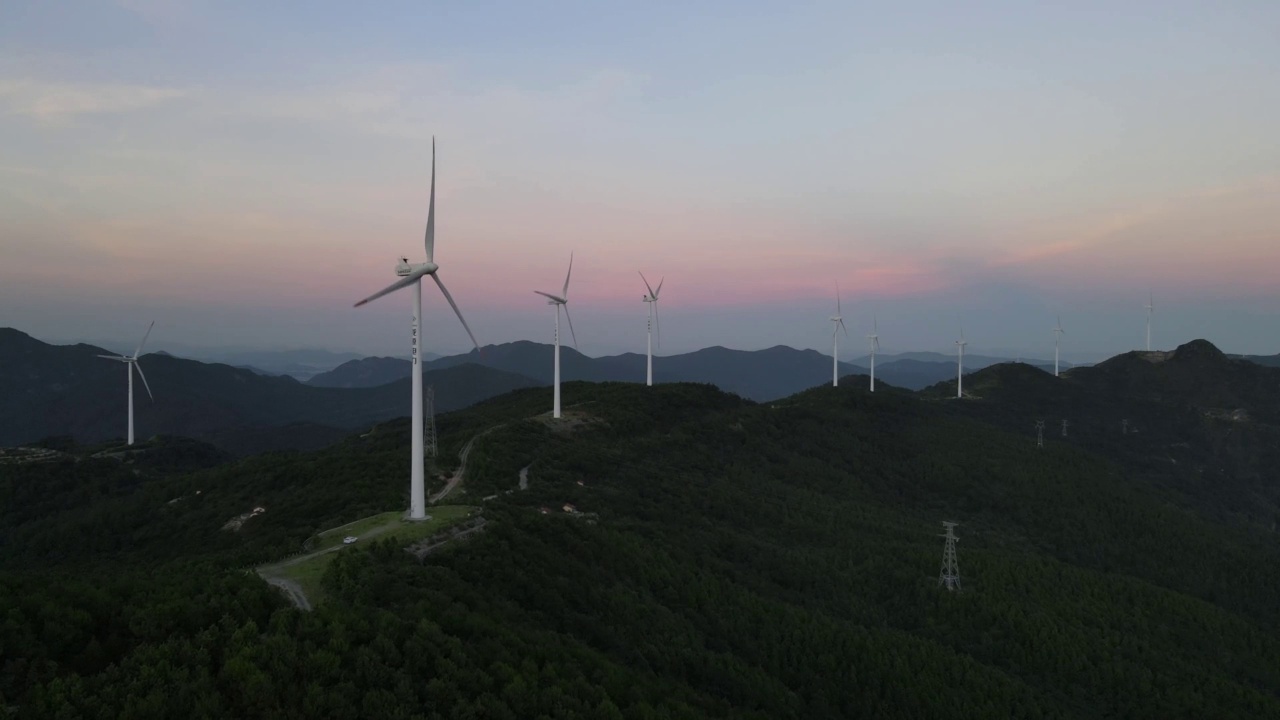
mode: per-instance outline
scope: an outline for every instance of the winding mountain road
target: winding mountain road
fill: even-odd
[[[440,491],[428,498],[429,504],[435,504],[452,492],[463,479],[470,453],[475,442],[481,438],[506,424],[501,424],[489,428],[477,434],[471,438],[459,453],[460,464],[457,470]]]

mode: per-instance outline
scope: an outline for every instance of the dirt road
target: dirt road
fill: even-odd
[[[481,432],[471,438],[459,453],[460,463],[458,469],[441,490],[427,499],[430,504],[435,504],[448,495],[463,479],[468,459],[474,443],[483,436],[503,426],[497,425]]]
[[[295,581],[280,577],[269,577],[263,576],[269,584],[282,589],[289,598],[299,609],[309,611],[312,609],[309,602],[300,586]]]

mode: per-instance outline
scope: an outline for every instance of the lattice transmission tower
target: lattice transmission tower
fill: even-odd
[[[954,533],[954,528],[959,523],[943,521],[946,532],[942,535],[945,539],[944,551],[939,580],[939,585],[944,587],[950,591],[960,591],[960,579],[956,555],[955,544],[958,540]]]
[[[425,391],[424,414],[424,457],[436,458],[438,454],[438,449],[434,407],[434,385],[429,385]]]
[[[1061,433],[1064,438],[1068,436],[1068,420],[1064,418],[1062,421]]]
[[[1043,448],[1044,444],[1044,430],[1045,424],[1044,420],[1037,420],[1035,425],[1037,432],[1037,448]]]

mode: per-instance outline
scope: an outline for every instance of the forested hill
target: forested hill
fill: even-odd
[[[315,447],[326,444],[349,432],[410,412],[411,389],[408,380],[375,388],[347,389],[311,387],[286,376],[270,377],[222,364],[197,362],[159,353],[143,355],[139,361],[154,400],[138,377],[133,380],[136,437],[145,438],[160,433],[204,439],[233,451]],[[28,443],[50,436],[70,435],[82,442],[97,442],[126,436],[128,376],[125,364],[96,357],[108,351],[88,345],[51,346],[14,329],[0,328],[0,447]],[[529,378],[475,365],[462,365],[424,373],[424,385],[436,385],[435,401],[438,411],[453,410],[507,391],[537,384]]]
[[[1265,529],[1280,521],[1280,369],[1228,357],[1205,340],[1191,341],[1170,352],[1129,352],[1092,367],[1073,369],[1059,378],[1025,365],[1007,364],[985,368],[965,378],[966,401],[945,404],[952,412],[997,425],[1034,442],[1037,422],[1044,422],[1043,436],[1103,455],[1165,487],[1174,488],[1203,511],[1209,509]],[[950,400],[955,394],[955,381],[930,388],[925,397]]]
[[[399,420],[317,453],[265,456],[178,474],[89,457],[3,467],[0,615],[0,696],[22,717],[346,717],[1125,718],[1280,717],[1280,587],[1272,579],[1280,556],[1274,532],[1206,508],[1125,455],[1049,436],[1043,448],[994,411],[989,419],[965,407],[1000,407],[991,400],[950,400],[900,391],[820,387],[773,403],[753,404],[705,385],[566,384],[564,420],[547,419],[548,388],[524,389],[441,418],[442,457],[449,458],[479,432],[460,501],[483,507],[486,531],[419,561],[394,544],[373,542],[344,549],[328,568],[316,612],[295,611],[243,566],[294,552],[314,531],[405,504],[407,433]],[[958,521],[961,592],[938,588],[942,520]],[[254,505],[266,509],[234,533],[219,528]]]

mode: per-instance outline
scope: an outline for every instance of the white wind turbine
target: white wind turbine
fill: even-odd
[[[878,322],[873,313],[873,334],[867,335],[870,345],[870,392],[875,392],[875,357],[879,347],[878,334]]]
[[[1065,330],[1061,329],[1060,314],[1057,319],[1057,323],[1053,329],[1053,331],[1055,338],[1055,377],[1059,377],[1059,347],[1061,335],[1065,333]]]
[[[561,418],[560,366],[560,308],[564,307],[564,312],[570,328],[576,350],[576,334],[573,329],[567,306],[567,291],[572,270],[573,254],[571,253],[570,263],[561,295],[557,296],[544,292],[534,290],[535,293],[548,298],[548,304],[556,307],[555,343],[554,354],[553,418]]]
[[[649,316],[648,323],[646,380],[648,387],[653,385],[653,375],[652,364],[653,336],[656,329],[660,340],[660,321],[658,317],[656,304],[665,278],[661,278],[656,291],[649,285],[643,274],[639,273],[649,293],[641,299],[649,306]]]
[[[150,390],[144,374],[138,362],[138,358],[155,322],[152,321],[132,356],[118,355],[99,355],[98,357],[126,363],[128,378],[128,426],[127,445],[134,445],[134,416],[133,385],[132,378],[134,369],[141,378],[150,398],[154,401],[154,397]]]
[[[422,389],[421,340],[420,326],[422,311],[421,278],[428,275],[433,279],[452,308],[478,351],[479,346],[456,303],[437,275],[438,265],[433,261],[435,227],[434,218],[435,190],[435,141],[433,137],[432,146],[432,168],[429,206],[425,237],[426,263],[410,263],[403,257],[394,270],[402,279],[380,291],[356,303],[354,307],[359,307],[390,293],[412,285],[412,308],[411,351],[412,373],[411,479],[410,520],[425,520],[424,451]]]
[[[1149,302],[1144,306],[1147,312],[1146,325],[1146,349],[1149,353],[1151,350],[1151,326],[1152,314],[1154,309],[1153,302],[1153,293],[1149,297]]]
[[[847,329],[842,319],[839,289],[837,282],[836,286],[837,306],[837,313],[829,318],[833,325],[833,387],[838,387],[838,341],[839,333],[843,330],[847,338]]]
[[[956,341],[958,352],[957,398],[962,398],[962,382],[964,349],[968,342],[964,338],[962,325],[961,327],[960,339]]]

